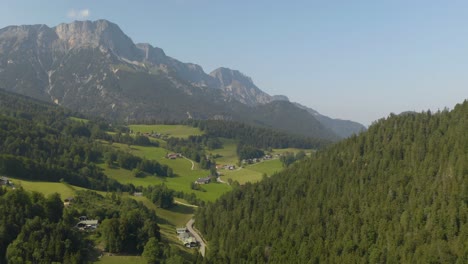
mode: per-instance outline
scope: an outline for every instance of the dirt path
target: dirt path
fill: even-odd
[[[192,219],[190,219],[186,225],[186,226],[189,231],[195,238],[199,243],[200,244],[200,248],[199,250],[202,256],[204,257],[205,255],[206,244],[201,235],[198,231],[193,228],[193,225],[195,221],[192,217]]]
[[[195,164],[193,161],[185,157],[182,157],[185,159],[191,162],[192,164],[191,170],[194,170]]]
[[[198,208],[198,206],[190,204],[185,203],[175,200],[174,199],[174,203],[190,207]]]

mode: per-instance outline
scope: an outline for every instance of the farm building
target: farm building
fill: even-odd
[[[198,178],[195,182],[195,184],[206,184],[210,183],[211,179],[211,177],[207,177],[203,178]]]

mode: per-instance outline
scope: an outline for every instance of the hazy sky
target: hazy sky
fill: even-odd
[[[397,113],[408,110],[435,110],[453,106],[468,98],[468,1],[413,0],[363,1],[340,1],[326,0],[318,1],[208,0],[96,1],[46,0],[26,1],[22,0],[8,1],[0,0],[0,27],[18,24],[46,24],[50,26],[75,20],[89,20],[106,19],[118,24],[126,34],[136,42],[146,42],[164,49],[166,54],[185,62],[192,62],[201,65],[207,73],[220,66],[239,70],[252,78],[258,87],[271,94],[285,94],[291,99],[332,117],[358,121],[366,125],[392,112]]]

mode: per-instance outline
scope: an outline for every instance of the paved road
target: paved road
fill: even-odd
[[[205,242],[197,231],[193,229],[193,225],[195,221],[192,217],[187,223],[186,226],[189,231],[195,238],[199,243],[200,245],[199,251],[203,257],[205,256],[205,252],[206,246]]]

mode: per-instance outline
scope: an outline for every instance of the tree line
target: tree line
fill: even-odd
[[[207,262],[212,263],[434,263],[465,263],[468,258],[468,145],[468,102],[466,101],[449,111],[414,113],[390,116],[374,123],[367,132],[352,137],[316,153],[309,158],[291,165],[284,171],[255,184],[246,184],[235,189],[197,211],[196,225],[209,241]]]

